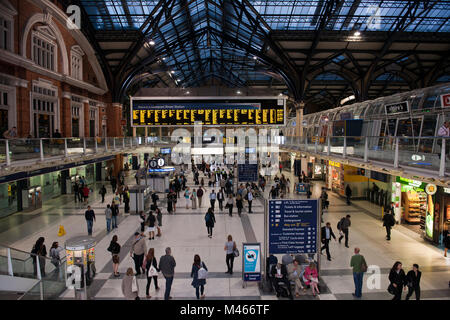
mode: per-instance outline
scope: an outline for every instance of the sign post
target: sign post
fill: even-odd
[[[261,243],[242,243],[242,266],[243,270],[242,274],[243,280],[243,288],[246,288],[246,282],[261,281]]]
[[[321,199],[298,199],[294,200],[284,199],[277,199],[275,200],[266,200],[265,213],[265,236],[264,267],[266,272],[267,257],[271,254],[317,254],[317,267],[320,272],[320,233]]]

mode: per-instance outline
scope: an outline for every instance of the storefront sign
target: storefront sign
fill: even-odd
[[[269,212],[268,222],[269,228],[269,254],[290,254],[317,253],[318,233],[318,204],[319,200],[269,200],[268,208]]]
[[[385,105],[385,111],[387,115],[402,113],[409,112],[409,105],[408,101],[404,101],[404,102],[397,103],[395,104]]]
[[[243,243],[242,257],[243,259],[243,281],[261,281],[261,247],[260,243]]]
[[[432,184],[428,184],[425,189],[426,193],[429,195],[434,195],[436,193],[437,189],[436,185]]]
[[[443,94],[445,95],[441,95],[441,104],[442,108],[445,108],[450,107],[450,94]]]
[[[332,166],[340,168],[341,165],[339,165],[341,164],[333,161],[329,161],[329,165]]]
[[[423,189],[425,189],[426,185],[427,184],[420,181],[413,180],[401,177],[397,177],[396,180],[398,182],[402,184],[418,188]]]
[[[444,188],[444,192],[450,194],[450,188],[445,188],[444,186],[443,190]]]

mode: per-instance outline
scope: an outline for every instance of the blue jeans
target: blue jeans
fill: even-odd
[[[112,228],[117,228],[117,216],[112,216]]]
[[[166,285],[164,297],[165,300],[168,300],[170,295],[171,288],[173,280],[173,275],[172,277],[168,277],[164,278],[166,279]]]
[[[110,232],[111,228],[111,223],[112,219],[106,219],[107,231],[108,232]]]
[[[364,273],[362,272],[354,272],[353,275],[355,287],[355,296],[359,298],[362,296],[362,292],[363,278]]]
[[[88,235],[92,235],[93,220],[86,220],[87,224]]]

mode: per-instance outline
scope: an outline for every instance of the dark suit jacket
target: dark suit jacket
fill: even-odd
[[[287,277],[287,270],[286,266],[282,264],[281,267],[281,273],[283,277],[282,278],[282,279],[286,279]],[[276,273],[277,275],[277,269],[275,264],[272,268],[271,273],[272,278],[275,278]]]
[[[326,228],[325,226],[321,228],[321,239],[322,241],[326,239]],[[332,236],[335,240],[336,238],[331,227],[330,228],[330,240]]]

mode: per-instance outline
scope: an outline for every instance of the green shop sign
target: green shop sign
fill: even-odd
[[[419,188],[423,190],[425,190],[427,183],[419,181],[409,179],[397,176],[396,179],[396,181],[404,185],[413,186],[411,187]]]

